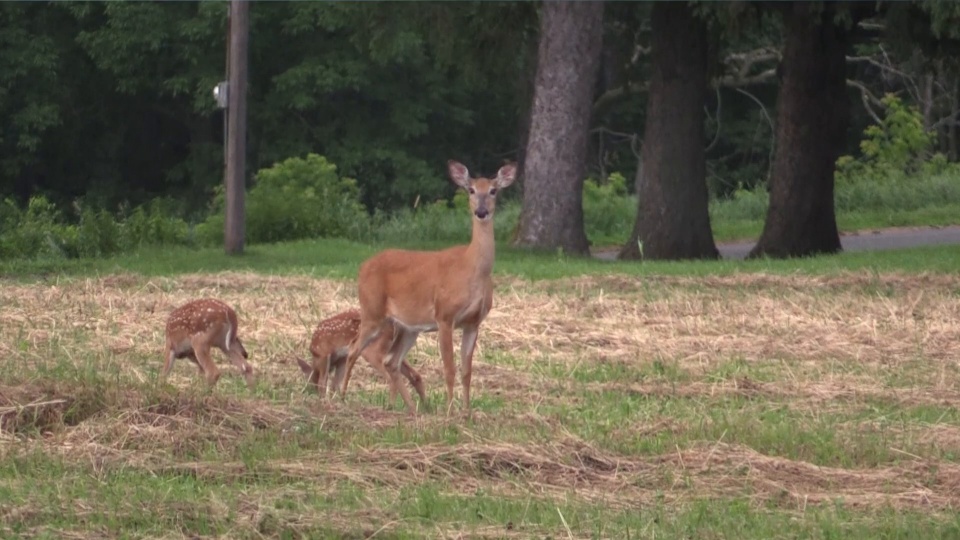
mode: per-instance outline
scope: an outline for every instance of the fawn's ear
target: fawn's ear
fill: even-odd
[[[495,180],[497,187],[502,189],[510,185],[514,182],[516,174],[516,164],[510,163],[501,167],[498,172],[497,176]]]
[[[451,180],[457,185],[465,189],[469,189],[470,181],[468,169],[462,164],[454,160],[448,160],[448,169]]]

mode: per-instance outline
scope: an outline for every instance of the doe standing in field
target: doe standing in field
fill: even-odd
[[[514,183],[516,169],[514,164],[503,165],[494,178],[471,178],[466,167],[451,159],[448,163],[449,176],[454,183],[468,192],[472,223],[471,243],[437,251],[385,250],[362,263],[358,276],[361,322],[357,338],[350,350],[342,391],[345,395],[353,366],[361,352],[383,332],[396,328],[396,336],[389,352],[389,369],[396,371],[421,332],[437,331],[447,390],[447,409],[449,414],[452,406],[456,369],[453,356],[453,328],[462,328],[460,372],[463,391],[463,410],[469,414],[473,355],[480,326],[492,307],[493,284],[491,275],[495,257],[495,244],[493,218],[498,191]],[[404,385],[398,385],[405,401],[410,402],[409,393]]]
[[[310,346],[312,365],[299,358],[297,362],[311,384],[315,385],[322,400],[326,395],[328,373],[334,373],[332,385],[337,392],[344,377],[349,346],[356,337],[360,326],[360,310],[351,309],[322,320],[315,329]],[[384,364],[390,361],[389,350],[394,340],[394,330],[386,332],[382,332],[375,342],[365,349],[362,355],[375,370],[382,374],[390,389],[390,403],[395,400],[398,386],[403,384],[399,376],[405,377],[417,392],[422,403],[427,403],[422,376],[402,358],[399,372],[388,370]],[[404,402],[410,412],[415,414],[416,408],[412,402]]]
[[[175,309],[168,317],[165,330],[166,344],[164,351],[165,359],[161,379],[166,379],[175,359],[188,358],[195,364],[210,386],[215,385],[220,376],[219,371],[209,353],[214,346],[224,352],[233,364],[241,370],[249,388],[254,386],[253,368],[246,362],[248,355],[238,335],[238,323],[237,316],[233,308],[219,300],[207,298],[189,302]]]

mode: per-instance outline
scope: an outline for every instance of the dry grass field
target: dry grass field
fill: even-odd
[[[847,272],[825,277],[756,273],[714,277],[581,277],[536,281],[498,275],[494,310],[481,330],[473,380],[474,415],[447,415],[435,333],[423,335],[409,357],[425,378],[432,406],[415,420],[405,415],[401,402],[386,403],[387,388],[361,359],[346,399],[322,405],[297,368],[317,321],[354,305],[354,282],[239,272],[153,277],[130,274],[0,282],[0,535],[4,537],[322,538],[960,538],[960,275]],[[238,309],[241,335],[259,379],[252,393],[218,350],[213,353],[224,374],[216,388],[207,392],[189,361],[179,360],[167,384],[158,384],[165,316],[177,305],[201,295],[221,298]]]

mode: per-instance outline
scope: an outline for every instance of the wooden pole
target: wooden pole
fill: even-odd
[[[228,254],[238,254],[243,253],[245,234],[244,197],[245,193],[247,116],[246,99],[248,63],[249,15],[249,0],[231,0],[229,31],[230,29],[228,87],[228,121],[225,184],[226,192],[225,249]]]

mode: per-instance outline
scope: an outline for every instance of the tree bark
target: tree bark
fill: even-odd
[[[524,246],[555,249],[561,247],[566,253],[589,254],[589,247],[583,224],[582,193],[585,174],[589,124],[602,42],[603,3],[594,1],[567,2],[547,1],[542,4],[538,59],[531,120],[523,166],[523,203],[519,229],[515,243]]]
[[[834,207],[834,165],[843,148],[850,115],[846,86],[846,66],[847,32],[832,23],[837,5],[823,2],[821,13],[811,2],[792,2],[783,11],[785,39],[782,63],[782,81],[778,98],[776,152],[770,186],[770,202],[761,238],[749,254],[750,258],[765,256],[782,258],[839,252],[841,248]]]
[[[642,164],[637,173],[638,213],[631,237],[618,254],[620,259],[700,259],[717,258],[719,253],[713,240],[709,217],[704,148],[704,106],[707,96],[708,41],[706,24],[684,2],[656,2],[652,9],[652,72],[642,155]]]

